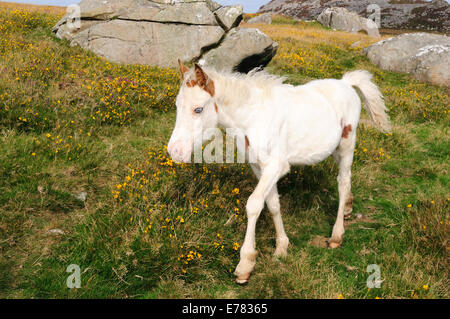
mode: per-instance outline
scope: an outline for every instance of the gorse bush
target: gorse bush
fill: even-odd
[[[174,70],[162,70],[157,68],[141,66],[128,66],[111,64],[91,54],[87,54],[80,49],[73,49],[67,46],[61,46],[59,41],[50,37],[50,29],[58,20],[59,16],[16,10],[1,10],[0,27],[1,42],[0,47],[1,61],[0,84],[1,91],[0,100],[1,124],[7,127],[15,127],[21,130],[50,131],[74,121],[85,127],[106,124],[125,125],[137,118],[147,116],[149,108],[167,111],[173,107],[178,85],[178,76]]]

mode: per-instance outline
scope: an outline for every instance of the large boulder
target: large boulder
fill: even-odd
[[[243,28],[235,28],[227,34],[220,47],[211,50],[203,56],[199,63],[206,66],[213,66],[218,70],[229,70],[230,65],[235,66],[231,69],[234,71],[245,73],[259,66],[267,64],[275,54],[278,48],[278,44],[274,42],[267,36],[257,29]]]
[[[418,80],[439,85],[450,86],[450,37],[442,35],[425,33],[413,33],[409,34],[405,34],[378,42],[364,50],[370,60],[384,70],[407,73],[413,74]]]
[[[450,4],[444,0],[434,0],[430,1],[418,0],[311,0],[273,0],[260,8],[258,12],[263,13],[269,12],[273,14],[281,14],[304,20],[315,20],[325,8],[336,7],[343,7],[358,14],[363,17],[368,17],[373,14],[373,10],[367,10],[375,5],[379,7],[380,13],[381,28],[408,29],[437,30],[445,32],[450,30]]]
[[[263,61],[267,64],[273,56],[276,50],[272,50],[272,55],[268,57],[266,47],[258,49],[256,46],[247,52],[239,51],[236,56],[229,50],[225,40],[230,38],[228,36],[242,20],[242,5],[222,6],[211,0],[130,0],[82,0],[79,5],[80,22],[77,24],[72,13],[68,13],[54,26],[53,31],[58,38],[70,40],[71,45],[78,45],[95,53],[113,62],[129,64],[145,64],[163,67],[173,67],[177,65],[177,58],[187,62],[201,60],[212,48],[216,52],[226,51],[228,55],[221,54],[227,61],[217,61],[221,68],[230,70],[235,69],[243,60],[251,57],[255,61]],[[253,40],[266,43],[268,47],[276,45],[267,36],[260,32],[254,33]],[[242,41],[249,40],[242,37]],[[240,43],[235,44],[242,47]]]
[[[271,24],[272,22],[272,14],[268,13],[264,13],[264,14],[259,15],[248,20],[247,23],[254,24]]]
[[[367,19],[360,16],[354,12],[352,12],[344,8],[338,7],[331,8],[327,8],[318,16],[317,21],[323,25],[331,28],[337,30],[341,30],[355,33],[361,31],[365,31],[370,36],[378,37],[380,36],[377,25],[373,20]]]

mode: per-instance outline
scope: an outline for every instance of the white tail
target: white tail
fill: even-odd
[[[351,85],[361,93],[364,101],[364,107],[377,127],[384,132],[391,132],[391,126],[389,118],[382,94],[376,85],[372,81],[372,74],[367,71],[361,70],[351,72],[347,73],[343,76],[342,80]]]

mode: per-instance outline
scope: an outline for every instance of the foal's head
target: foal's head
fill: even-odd
[[[203,133],[205,129],[217,127],[218,122],[217,107],[214,101],[215,89],[214,82],[197,63],[193,69],[189,69],[178,60],[181,77],[181,86],[176,101],[177,112],[175,127],[167,147],[170,156],[177,162],[189,162],[194,146],[194,141],[202,141]]]

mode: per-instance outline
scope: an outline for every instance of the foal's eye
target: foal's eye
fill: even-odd
[[[202,113],[203,109],[203,107],[197,107],[199,108],[195,108],[194,111],[194,112],[198,114]]]

